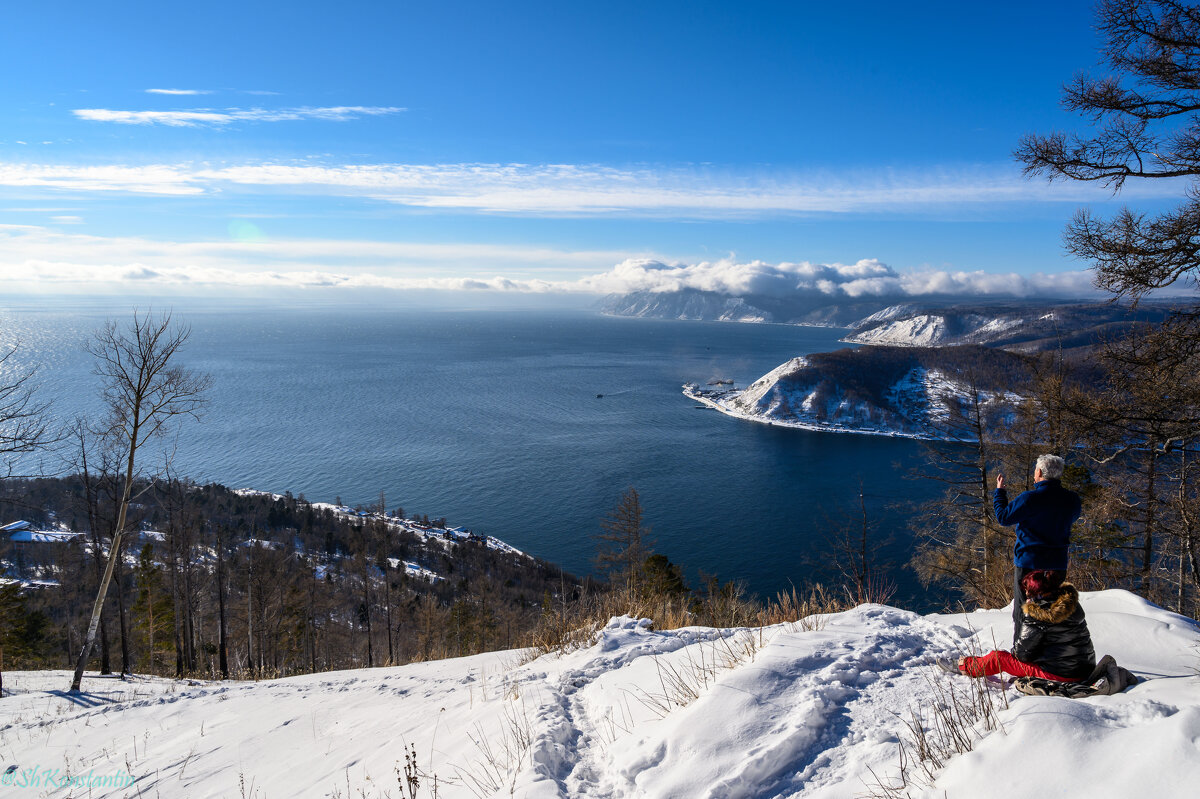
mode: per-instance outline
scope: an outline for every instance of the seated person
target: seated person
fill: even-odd
[[[1027,599],[1022,607],[1023,619],[1020,635],[1011,652],[993,651],[981,657],[961,657],[958,662],[958,671],[974,678],[1004,672],[1014,676],[1033,676],[1063,682],[1077,682],[1089,676],[1095,666],[1095,653],[1077,591],[1073,585],[1063,581],[1063,571],[1037,570],[1025,575],[1022,584]]]

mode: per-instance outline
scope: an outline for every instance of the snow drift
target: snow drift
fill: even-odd
[[[757,630],[692,628],[655,632],[644,619],[614,618],[590,648],[521,663],[521,652],[503,652],[401,667],[319,674],[257,683],[202,683],[156,679],[85,679],[83,696],[66,696],[67,672],[6,673],[0,705],[0,768],[5,768],[5,795],[228,797],[400,797],[406,746],[412,745],[422,780],[417,795],[446,797],[857,797],[897,769],[897,744],[906,734],[902,714],[934,702],[939,679],[966,682],[966,677],[939,676],[930,659],[1009,643],[1011,619],[1007,610],[924,616],[886,606],[866,605],[840,614]],[[1082,595],[1097,648],[1147,679],[1122,695],[1079,700],[1021,696],[1009,688],[1000,726],[943,766],[934,787],[911,795],[1009,799],[1034,796],[1191,797],[1200,778],[1200,633],[1195,622],[1158,608],[1125,591]],[[100,784],[112,776],[132,782]]]

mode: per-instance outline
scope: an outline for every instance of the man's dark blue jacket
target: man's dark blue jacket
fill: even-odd
[[[996,489],[993,498],[995,515],[998,522],[1006,526],[1016,525],[1016,543],[1014,549],[1014,565],[1019,568],[1065,570],[1068,562],[1068,546],[1071,526],[1081,513],[1081,500],[1076,494],[1064,488],[1058,479],[1047,479],[1035,484],[1034,489],[1020,493],[1012,503],[1008,503],[1005,489]]]

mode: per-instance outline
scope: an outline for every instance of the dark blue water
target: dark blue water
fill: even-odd
[[[639,490],[657,549],[682,565],[692,579],[702,570],[766,595],[827,573],[830,530],[855,510],[861,482],[880,536],[894,536],[891,557],[907,559],[907,514],[887,508],[892,502],[921,498],[933,489],[902,478],[920,456],[919,445],[905,440],[792,430],[742,422],[695,406],[679,392],[682,383],[728,376],[743,386],[794,355],[837,348],[841,330],[614,318],[584,311],[520,310],[435,311],[331,308],[242,307],[175,310],[194,330],[181,362],[213,374],[212,396],[203,422],[184,425],[176,441],[175,471],[196,480],[306,495],[309,500],[376,503],[382,490],[389,504],[493,535],[578,573],[591,572],[598,521],[631,485]],[[127,317],[102,303],[64,309],[39,301],[0,309],[0,344],[20,340],[19,361],[39,364],[39,376],[61,417],[97,410],[97,385],[81,343],[108,316]],[[915,590],[906,572],[897,572],[903,595]]]

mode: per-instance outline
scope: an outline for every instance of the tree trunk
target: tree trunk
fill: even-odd
[[[101,615],[99,632],[101,648],[101,664],[100,673],[103,675],[108,675],[112,673],[111,668],[110,652],[111,650],[109,637],[107,629],[107,624],[103,612]]]
[[[218,647],[219,667],[222,681],[229,678],[227,647],[227,630],[225,600],[225,584],[223,540],[219,533],[216,541],[217,559],[218,624]]]
[[[118,516],[108,560],[103,578],[99,587],[88,630],[76,667],[70,691],[74,693],[79,693],[83,672],[93,646],[108,587],[111,580],[116,561],[119,557],[131,497],[135,471],[135,457],[138,445],[139,407],[133,410],[132,432],[127,457],[126,471]]]
[[[385,567],[384,571],[385,583],[385,598],[388,652],[388,661],[389,665],[395,664],[395,654],[393,642],[392,619],[392,610],[390,600],[390,596],[391,592],[389,562],[385,559]]]
[[[1142,589],[1145,596],[1150,597],[1152,588],[1152,564],[1154,552],[1154,528],[1157,522],[1156,506],[1157,498],[1156,484],[1157,476],[1157,457],[1156,443],[1152,440],[1149,447],[1149,460],[1147,474],[1147,493],[1144,537],[1142,551]]]
[[[192,598],[193,594],[191,582],[191,547],[189,547],[183,560],[184,564],[183,577],[183,597],[184,609],[183,620],[184,662],[188,673],[194,673],[197,665],[195,637],[194,611]]]
[[[121,560],[121,550],[116,552],[117,564],[114,573],[116,584],[116,595],[122,660],[121,675],[125,676],[132,673],[132,666],[129,647],[128,621],[125,603],[123,572],[123,564]]]
[[[253,582],[254,578],[253,561],[253,547],[250,547],[247,576],[247,660],[252,676],[256,674],[254,647],[253,618]]]

